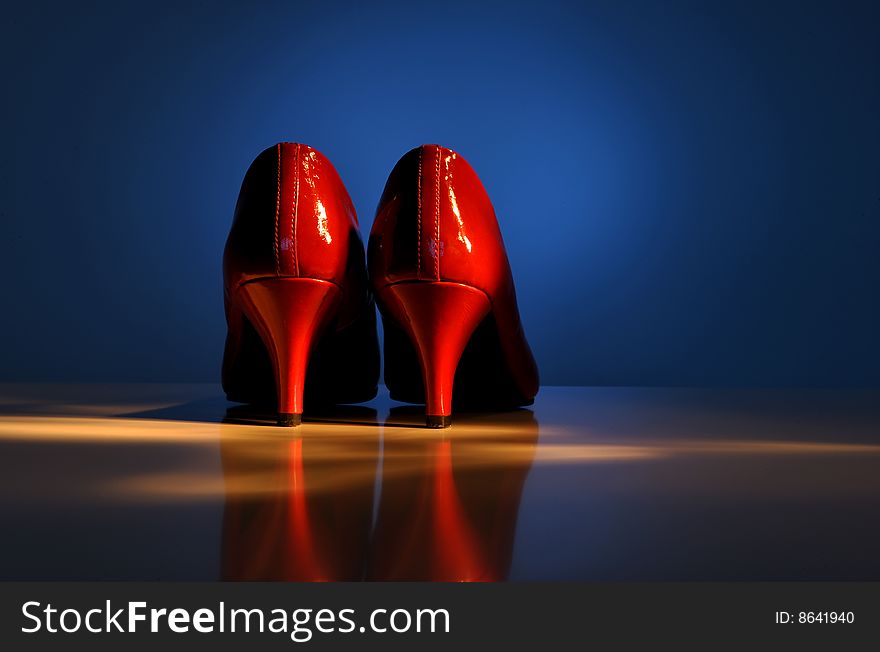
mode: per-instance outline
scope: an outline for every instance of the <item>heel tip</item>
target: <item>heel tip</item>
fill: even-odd
[[[446,428],[452,425],[452,416],[426,415],[426,426],[429,428]]]
[[[281,427],[292,427],[299,426],[302,422],[302,413],[278,413],[277,418],[277,425]]]

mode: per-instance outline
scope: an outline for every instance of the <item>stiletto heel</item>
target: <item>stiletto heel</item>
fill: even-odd
[[[380,302],[390,315],[406,332],[417,354],[422,374],[426,406],[426,426],[433,428],[442,428],[450,426],[455,373],[465,347],[478,325],[489,313],[491,305],[487,295],[480,290],[463,284],[444,282],[403,282],[386,286],[379,291]]]
[[[330,323],[338,306],[341,292],[332,282],[302,278],[267,278],[251,281],[240,286],[238,294],[242,311],[255,327],[270,356],[276,380],[278,426],[295,426],[301,423],[305,380],[310,354],[315,343]]]

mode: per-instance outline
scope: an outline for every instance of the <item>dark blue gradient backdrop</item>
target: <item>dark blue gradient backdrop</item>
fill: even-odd
[[[496,206],[514,271],[525,325],[547,384],[810,386],[877,386],[880,382],[878,299],[880,218],[880,4],[874,2],[518,2],[71,3],[57,6],[35,2],[4,9],[2,43],[4,97],[0,263],[4,277],[0,377],[9,380],[216,380],[225,332],[219,261],[242,175],[256,153],[279,140],[305,141],[324,152],[337,166],[357,206],[365,235],[387,174],[402,153],[426,141],[456,148],[479,172]]]

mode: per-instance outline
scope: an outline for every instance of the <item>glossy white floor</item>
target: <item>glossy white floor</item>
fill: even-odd
[[[0,579],[499,579],[682,580],[705,579],[880,579],[880,391],[710,390],[544,387],[532,409],[506,413],[458,415],[453,428],[439,432],[420,428],[421,410],[392,403],[384,393],[371,403],[313,415],[296,431],[271,427],[268,415],[227,403],[214,385],[0,385]]]

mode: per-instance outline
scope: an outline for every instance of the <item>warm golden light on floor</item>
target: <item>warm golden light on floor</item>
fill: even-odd
[[[212,545],[222,577],[229,579],[407,579],[488,580],[506,578],[513,563],[525,577],[555,577],[560,563],[577,577],[609,577],[608,572],[586,571],[572,541],[588,546],[635,518],[643,530],[636,539],[617,539],[617,548],[638,550],[640,536],[665,537],[673,528],[693,530],[687,543],[710,559],[745,532],[770,546],[808,533],[810,509],[830,509],[842,519],[836,545],[857,558],[877,534],[873,528],[861,541],[847,534],[850,523],[870,521],[880,499],[880,446],[873,394],[786,394],[776,401],[743,394],[700,395],[679,390],[599,390],[546,387],[534,409],[494,414],[459,414],[450,430],[425,430],[418,408],[394,407],[385,397],[371,404],[310,415],[298,430],[273,427],[271,414],[225,403],[211,386],[9,386],[0,387],[0,515],[40,524],[41,531],[74,545],[62,549],[85,577],[97,577],[90,560],[100,551],[128,569],[118,577],[148,577],[136,562],[150,553],[133,542],[124,550],[112,547],[113,538],[157,514],[166,540],[196,536],[211,542],[210,530],[193,530],[183,513],[222,513],[222,535]],[[40,567],[27,551],[7,542],[0,565],[11,578]],[[731,530],[717,541],[703,523],[710,505],[715,519],[728,512]],[[824,404],[814,419],[803,418],[804,404]],[[709,564],[709,576],[725,577],[726,567]],[[765,521],[774,504],[786,518]],[[638,578],[665,568],[661,558]],[[89,525],[92,513],[104,514],[99,525]],[[620,504],[611,522],[604,510]],[[667,524],[654,520],[654,513],[667,513]],[[661,512],[646,507],[654,502],[665,506]],[[27,535],[30,525],[14,529]],[[100,531],[118,533],[102,539]]]

